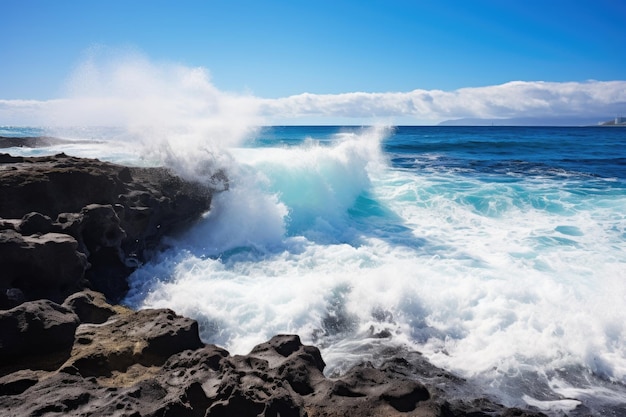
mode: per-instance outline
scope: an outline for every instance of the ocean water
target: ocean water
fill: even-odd
[[[168,239],[169,249],[131,275],[131,290],[125,302],[134,307],[166,307],[198,320],[203,341],[223,346],[233,353],[247,353],[252,347],[278,333],[297,333],[304,342],[319,346],[331,376],[362,360],[377,361],[385,348],[418,350],[436,365],[465,377],[502,403],[512,406],[535,405],[551,415],[626,415],[626,128],[440,127],[287,127],[254,128],[242,140],[219,149],[201,146],[205,137],[169,142],[167,153],[147,152],[124,135],[74,131],[75,138],[100,140],[40,149],[12,148],[11,152],[31,155],[57,151],[140,165],[167,163],[184,175],[201,181],[209,166],[227,169],[230,189],[215,195],[212,209],[185,234]],[[0,128],[0,135],[17,135],[18,128]]]

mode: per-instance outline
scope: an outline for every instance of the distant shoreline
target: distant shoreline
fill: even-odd
[[[0,136],[0,148],[19,147],[26,147],[30,148],[50,146],[62,144],[72,143],[72,141],[62,139],[58,138],[45,136],[29,137],[10,137]]]
[[[70,140],[53,137],[45,136],[21,137],[12,137],[0,136],[0,149],[5,148],[19,147],[24,148],[35,148],[59,145],[70,144],[85,142],[85,141]],[[88,141],[92,143],[94,141]]]

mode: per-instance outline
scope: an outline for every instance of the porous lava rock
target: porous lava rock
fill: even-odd
[[[0,153],[0,272],[0,309],[12,308],[23,301],[45,298],[60,302],[71,293],[87,288],[103,292],[109,300],[119,301],[128,289],[126,278],[136,267],[149,259],[160,247],[164,236],[177,233],[194,222],[210,208],[212,196],[216,189],[227,187],[224,173],[216,172],[204,183],[183,180],[165,168],[147,168],[127,167],[92,159],[71,157],[64,154],[40,157],[17,157]]]
[[[540,412],[507,408],[482,397],[472,397],[465,381],[430,364],[417,353],[393,353],[378,366],[363,362],[337,377],[331,378],[324,375],[325,363],[317,347],[303,345],[297,335],[278,335],[255,347],[246,355],[232,355],[222,348],[201,343],[196,322],[165,309],[135,311],[106,303],[103,296],[90,290],[68,298],[62,306],[48,301],[25,302],[19,307],[4,313],[6,317],[0,319],[3,334],[16,334],[21,331],[24,317],[27,323],[36,322],[40,329],[21,342],[23,347],[29,343],[30,349],[10,348],[12,360],[0,362],[0,415],[9,417],[36,416],[218,417],[223,416],[254,417],[258,416],[287,417],[389,416],[438,417],[463,416],[542,416]],[[62,343],[53,349],[65,351],[51,362],[49,350],[42,347],[55,331]],[[90,309],[107,310],[105,322],[99,315],[95,323]]]
[[[0,289],[16,288],[25,293],[29,294],[29,298],[57,298],[59,294],[63,294],[76,289],[82,279],[89,264],[86,255],[78,250],[78,243],[75,238],[67,234],[55,233],[36,234],[25,236],[13,230],[0,230]]]

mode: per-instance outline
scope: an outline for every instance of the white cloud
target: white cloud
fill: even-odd
[[[54,105],[55,100],[44,101],[30,100],[4,100],[0,99],[0,125],[7,125],[28,126],[41,125],[41,115],[45,113],[47,108],[49,108]]]
[[[284,120],[315,117],[324,118],[409,119],[437,122],[441,120],[461,118],[576,117],[594,117],[605,118],[626,111],[626,81],[597,82],[599,81],[558,83],[554,82],[527,82],[517,81],[486,87],[464,88],[449,92],[438,90],[414,90],[409,92],[369,93],[358,92],[352,93],[319,95],[306,93],[285,98],[261,100],[261,110],[263,115],[271,119]]]
[[[145,62],[131,62],[103,75],[93,68],[80,72],[70,98],[45,101],[21,100],[0,100],[0,125],[148,125],[156,123],[187,124],[200,121],[231,125],[239,122],[275,124],[320,123],[337,123],[342,124],[384,121],[391,123],[436,123],[442,120],[462,118],[554,118],[558,117],[607,119],[626,112],[626,81],[548,82],[532,82],[516,81],[494,86],[463,88],[453,91],[431,90],[414,90],[409,92],[320,94],[305,93],[282,98],[270,99],[229,94],[219,90],[211,83],[205,70],[177,66],[157,67]]]

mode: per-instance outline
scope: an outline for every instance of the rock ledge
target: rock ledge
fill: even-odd
[[[147,260],[159,247],[163,236],[182,230],[210,208],[214,188],[206,185],[185,181],[163,168],[130,168],[93,159],[77,158],[61,154],[53,156],[28,158],[0,154],[0,271],[0,308],[10,308],[23,301],[47,298],[60,302],[69,295],[84,288],[91,288],[103,292],[109,300],[119,301],[128,289],[126,278],[139,265]],[[218,179],[224,180],[223,174]]]

